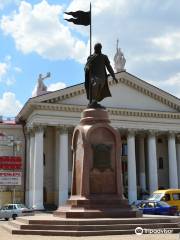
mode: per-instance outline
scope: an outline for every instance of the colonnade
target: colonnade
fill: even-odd
[[[35,209],[44,209],[43,202],[43,151],[44,153],[43,139],[45,128],[41,126],[39,126],[30,131],[27,140],[27,164],[26,168],[28,168],[27,175],[29,187],[26,193],[26,197],[29,207],[33,207]],[[128,151],[127,155],[128,173],[128,199],[130,203],[137,200],[137,194],[136,153],[136,146],[135,142],[136,136],[138,136],[139,168],[139,181],[141,189],[146,190],[146,179],[147,181],[145,166],[145,135],[133,130],[127,130],[126,132]],[[59,171],[58,178],[58,202],[59,206],[64,204],[68,197],[68,154],[69,150],[68,137],[68,127],[56,127],[58,139],[58,173]],[[154,131],[148,131],[146,134],[147,143],[148,187],[150,193],[158,189],[158,179],[157,156],[156,147],[157,149],[156,132]],[[180,173],[180,143],[176,143],[176,137],[175,133],[168,133],[168,148],[169,170],[169,188],[178,188],[180,185],[180,179],[178,179],[178,173]]]

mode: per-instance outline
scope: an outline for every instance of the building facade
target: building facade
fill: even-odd
[[[104,99],[101,104],[107,107],[112,126],[118,130],[122,140],[122,148],[118,150],[121,157],[123,174],[124,193],[131,202],[140,197],[143,192],[151,193],[159,188],[176,188],[180,187],[180,100],[173,96],[124,71],[115,74],[118,81],[116,85],[109,76],[109,84],[112,97]],[[64,204],[68,197],[71,187],[72,159],[71,140],[74,127],[79,123],[81,114],[88,104],[83,84],[80,84],[53,92],[48,93],[29,99],[20,112],[17,117],[17,121],[24,122],[26,131],[26,204],[30,207],[38,209],[43,209],[45,205],[52,204],[58,206]]]
[[[14,201],[19,202],[24,202],[24,183],[25,177],[24,179],[25,170],[24,166],[25,160],[24,156],[25,150],[25,146],[23,130],[23,126],[20,124],[15,124],[15,120],[9,119],[1,119],[0,124],[0,206],[6,203],[10,203]]]

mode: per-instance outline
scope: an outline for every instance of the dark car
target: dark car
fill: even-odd
[[[161,201],[153,201],[145,200],[143,201],[137,202],[136,207],[144,214],[148,214],[165,215],[178,215],[178,208],[175,206],[171,206],[165,202]]]

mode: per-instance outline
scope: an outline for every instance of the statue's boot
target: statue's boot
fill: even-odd
[[[105,107],[97,103],[97,101],[93,100],[92,101],[92,102],[88,104],[88,108],[92,108],[97,109],[97,108],[106,109]]]

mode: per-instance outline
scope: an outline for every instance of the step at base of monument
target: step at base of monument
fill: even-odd
[[[122,235],[133,234],[134,232],[134,230],[117,230],[111,231],[107,230],[99,231],[69,231],[68,229],[68,231],[42,230],[25,230],[17,229],[7,226],[6,225],[5,229],[12,234],[23,235],[36,235],[53,236],[96,236],[113,235]]]
[[[135,234],[135,229],[119,230],[107,230],[84,231],[60,230],[37,230],[16,229],[11,226],[4,226],[5,229],[12,234],[21,235],[33,235],[60,236],[96,236],[115,235],[124,235]],[[161,230],[166,229],[166,234],[170,229],[171,233],[178,233],[180,232],[180,228],[176,227],[177,228],[164,228]],[[153,229],[155,229],[154,227]]]
[[[107,225],[120,224],[135,224],[133,223],[140,224],[147,224],[152,223],[154,224],[161,223],[160,221],[164,222],[162,223],[174,223],[178,224],[180,221],[180,217],[178,216],[165,216],[143,215],[143,217],[137,218],[102,218],[96,219],[98,218],[92,219],[68,219],[64,218],[54,217],[53,214],[42,214],[38,215],[37,215],[30,217],[18,217],[16,221],[11,221],[11,223],[13,223],[17,221],[26,224],[38,224],[51,225],[49,224],[56,225],[102,225],[109,224]]]
[[[38,219],[38,216],[33,218],[23,217],[13,221],[6,222],[3,226],[6,230],[13,234],[34,235],[64,236],[87,236],[114,235],[135,234],[135,230],[138,226],[144,229],[158,229],[173,230],[173,233],[180,233],[180,217],[164,217],[160,216],[150,217],[118,219],[89,219],[91,220],[83,219],[65,219],[53,217],[54,216],[48,217],[48,215],[42,219]]]
[[[110,208],[120,208],[131,209],[127,200],[128,199],[121,199],[116,196],[110,196],[110,197],[104,194],[104,195],[96,197],[93,198],[92,195],[90,199],[85,199],[81,198],[78,196],[71,196],[71,198],[67,200],[67,205],[64,206],[64,207],[68,206],[80,208],[91,209]]]
[[[56,211],[58,212],[54,213],[54,216],[56,216],[64,218],[121,218],[119,217],[126,218],[132,218],[137,217],[142,215],[138,213],[140,212],[134,211],[125,211],[119,210],[121,211],[116,210],[112,211],[95,211],[97,210],[91,211],[79,211],[73,210],[75,211]]]
[[[132,211],[134,210],[110,209],[95,210],[81,209],[73,209],[69,210],[65,209],[58,209],[55,213],[54,211],[54,216],[58,217],[69,218],[129,218],[140,217],[142,216],[141,212],[140,212],[136,210]]]
[[[91,225],[91,223],[88,224],[90,225],[55,225],[49,224],[48,226],[43,224],[24,224],[17,222],[19,221],[14,222],[16,221],[10,223],[10,225],[16,229],[27,230],[52,230],[71,231],[94,231],[99,230],[97,231],[106,230],[129,230],[133,228],[134,229],[138,227],[142,227],[143,229],[148,228],[152,229],[157,228],[166,228],[171,229],[169,228],[174,228],[175,224],[173,223],[159,223],[153,224],[155,223],[143,224],[134,224],[136,223],[130,224],[115,224],[107,225],[109,224],[95,225]]]

